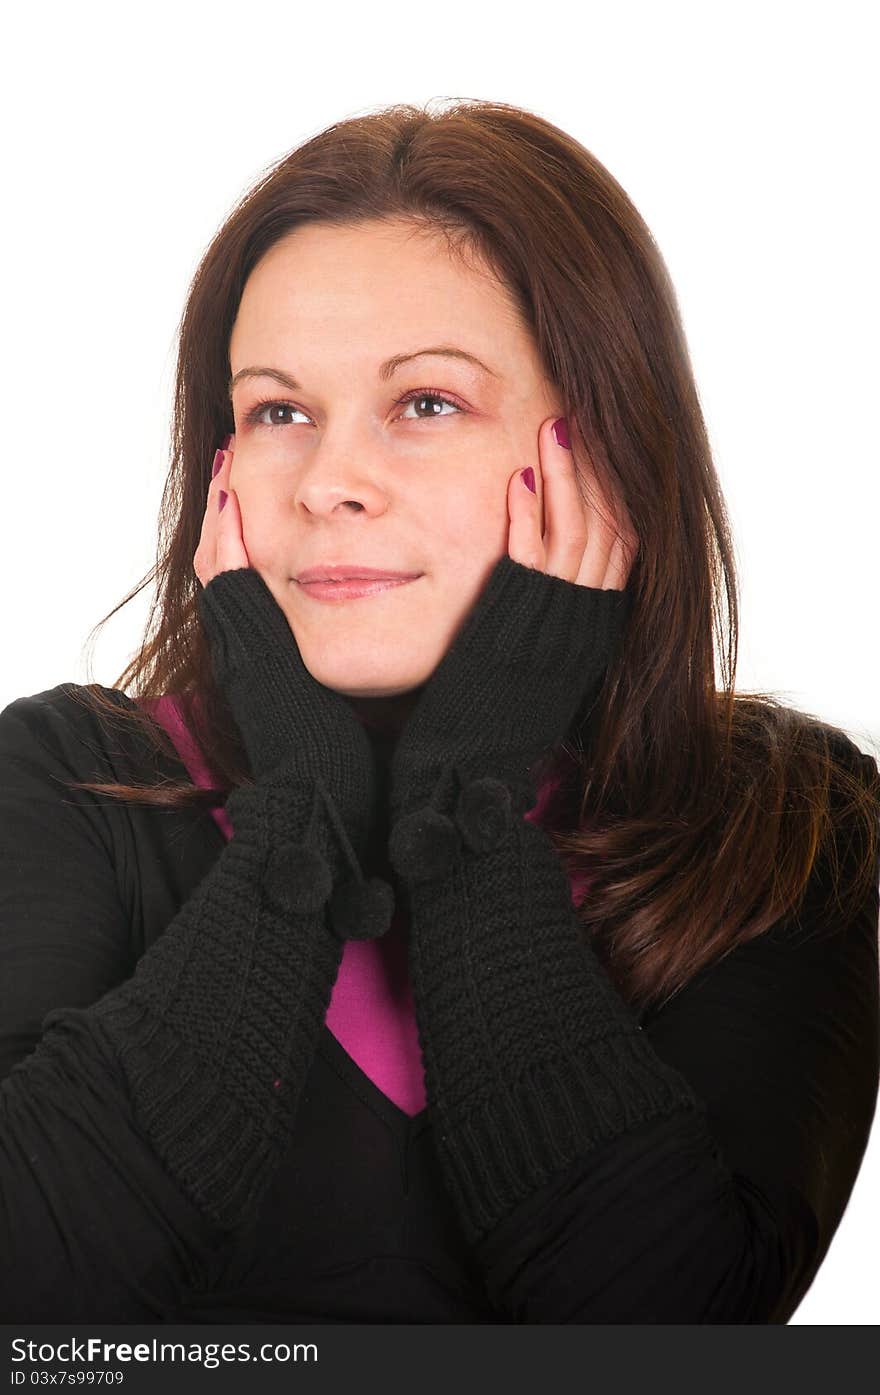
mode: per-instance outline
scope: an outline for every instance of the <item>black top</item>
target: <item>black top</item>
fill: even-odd
[[[377,1088],[320,1021],[293,1110],[283,1149],[261,1153],[263,1172],[236,1220],[220,1220],[171,1139],[173,1113],[152,1110],[146,1084],[162,1095],[169,1039],[155,1035],[163,1056],[127,1057],[113,1021],[136,1022],[125,991],[140,961],[193,929],[186,912],[212,894],[217,936],[236,842],[242,866],[250,835],[245,805],[228,844],[209,812],[159,810],[65,790],[59,781],[182,779],[187,770],[172,757],[156,763],[138,739],[107,729],[61,686],[11,703],[0,715],[0,1292],[0,1321],[617,1322],[786,1323],[809,1287],[841,1220],[868,1142],[878,1090],[878,895],[876,887],[851,924],[820,922],[812,896],[798,919],[735,949],[638,1025],[640,1058],[687,1083],[682,1104],[609,1136],[519,1199],[476,1241],[451,1194],[433,1107],[411,1119]],[[210,1138],[218,1105],[188,1068],[168,1075],[181,1100],[197,1088]],[[187,953],[177,974],[211,975],[214,960]],[[334,956],[329,953],[312,998],[325,1012]],[[874,762],[844,741],[856,768]],[[210,1172],[210,1153],[198,1156],[198,1179]],[[230,1112],[240,1082],[230,1075]]]

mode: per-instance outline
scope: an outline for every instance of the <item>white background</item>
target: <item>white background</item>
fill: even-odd
[[[739,688],[766,690],[847,730],[858,745],[880,757],[876,562],[878,511],[877,350],[876,47],[869,40],[869,4],[587,4],[402,6],[378,2],[355,11],[282,4],[46,5],[7,18],[2,88],[4,325],[0,338],[4,395],[1,577],[5,642],[0,657],[0,705],[65,681],[113,683],[141,639],[150,588],[106,625],[87,669],[86,635],[154,563],[158,504],[166,470],[175,331],[195,264],[233,204],[268,165],[329,123],[397,101],[476,97],[516,103],[546,117],[586,145],[622,184],[655,234],[678,293],[699,390],[735,535],[742,599]],[[838,1235],[793,1324],[876,1324],[880,1316],[874,1259],[880,1220],[880,1130],[876,1130]]]

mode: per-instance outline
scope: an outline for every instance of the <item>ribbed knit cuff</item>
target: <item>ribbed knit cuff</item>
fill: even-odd
[[[425,1063],[426,1094],[435,1116],[436,1147],[468,1241],[475,1244],[517,1204],[553,1175],[607,1140],[653,1118],[702,1106],[685,1078],[660,1059],[581,933],[572,904],[569,884],[548,834],[538,825],[518,820],[494,848],[479,855],[462,846],[450,867],[437,878],[410,885],[410,955],[416,1012]]]
[[[132,977],[83,1011],[109,1042],[125,1068],[135,1120],[168,1169],[199,1207],[226,1228],[249,1220],[287,1145],[304,1081],[312,1062],[344,945],[327,924],[324,887],[301,877],[302,833],[310,816],[311,798],[301,791],[270,786],[239,788],[227,803],[235,834],[205,878],[162,935],[139,961]]]
[[[468,1244],[478,1243],[521,1201],[556,1174],[603,1143],[654,1118],[704,1108],[682,1076],[660,1061],[647,1038],[637,1029],[633,1034],[614,1037],[581,1046],[577,1053],[552,1060],[537,1059],[521,1078],[496,1080],[497,1092],[461,1111],[449,1106],[441,1111],[437,1146]]]
[[[393,822],[433,800],[437,783],[453,769],[463,778],[487,775],[527,789],[530,769],[567,733],[575,714],[589,704],[600,689],[610,661],[621,640],[633,604],[630,592],[581,586],[525,566],[506,555],[498,560],[473,608],[427,684],[399,740],[392,759],[391,817]]]
[[[198,609],[210,650],[214,673],[242,736],[253,776],[259,784],[284,770],[304,784],[319,783],[331,796],[355,853],[361,854],[375,814],[375,790],[370,745],[346,698],[315,680],[307,669],[288,620],[259,571],[249,567],[218,573],[198,595]]]
[[[287,656],[291,646],[291,630],[286,618],[264,579],[256,568],[248,566],[219,572],[197,595],[197,604],[203,624],[215,649],[214,656],[222,675],[242,669],[248,664],[266,657]]]

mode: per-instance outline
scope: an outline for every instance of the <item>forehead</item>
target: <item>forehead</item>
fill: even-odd
[[[438,230],[397,219],[368,220],[342,226],[318,221],[307,223],[285,235],[263,255],[251,275],[248,284],[309,275],[334,284],[367,292],[371,289],[365,276],[378,277],[383,285],[401,271],[418,272],[429,280],[501,295],[505,290],[475,247],[453,248]]]
[[[234,371],[237,358],[282,351],[284,343],[301,352],[304,339],[316,353],[323,344],[362,341],[372,356],[402,352],[411,342],[455,342],[494,364],[508,352],[517,357],[531,350],[531,341],[511,293],[476,255],[455,256],[442,236],[396,222],[377,221],[349,226],[306,224],[273,245],[253,270],[244,289],[230,342],[230,357]]]

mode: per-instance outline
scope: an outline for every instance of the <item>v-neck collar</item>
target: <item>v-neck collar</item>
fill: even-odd
[[[395,1101],[383,1092],[349,1054],[324,1021],[319,1037],[318,1048],[324,1059],[343,1079],[369,1108],[381,1118],[402,1143],[419,1136],[430,1124],[430,1105],[426,1106],[412,1116],[398,1106]]]
[[[389,1096],[384,1093],[349,1054],[325,1021],[319,1034],[318,1047],[324,1059],[352,1089],[362,1101],[382,1119],[402,1143],[419,1136],[430,1124],[428,1104],[413,1116],[404,1110]],[[205,810],[204,818],[221,852],[228,840],[210,810]],[[187,775],[192,776],[185,762],[179,762]]]

